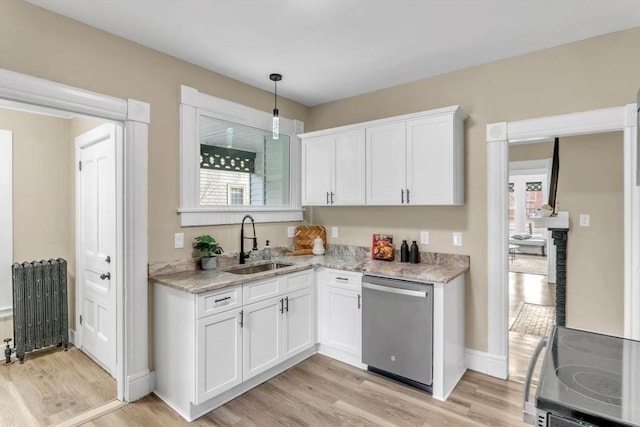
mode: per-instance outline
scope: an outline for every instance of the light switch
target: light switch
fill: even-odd
[[[429,244],[429,232],[427,231],[421,231],[420,234],[420,243],[423,244]]]
[[[453,245],[456,246],[461,246],[463,245],[462,240],[462,233],[460,232],[454,232],[452,236],[453,236]]]
[[[579,219],[579,225],[582,227],[589,227],[590,225],[590,215],[586,214],[580,214]]]
[[[338,233],[338,227],[334,227],[336,226],[332,227],[331,228],[331,237],[333,238],[337,238],[339,234]]]
[[[177,249],[184,248],[184,233],[175,233],[174,236],[174,248]]]

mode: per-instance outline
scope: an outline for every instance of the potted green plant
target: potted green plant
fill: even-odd
[[[222,248],[211,235],[202,235],[195,237],[193,247],[202,254],[201,261],[201,268],[204,270],[211,269],[215,269],[217,265],[216,255],[221,254],[224,252]]]

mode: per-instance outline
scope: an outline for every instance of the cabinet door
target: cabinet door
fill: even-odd
[[[324,320],[329,322],[325,327],[325,342],[322,344],[359,356],[361,355],[361,307],[360,292],[330,285],[326,285],[326,305],[328,306],[329,318]]]
[[[462,186],[462,140],[456,140],[453,130],[453,119],[450,115],[407,121],[407,186],[410,192],[409,204],[432,205],[442,205],[459,204],[463,203]]]
[[[244,306],[243,329],[242,333],[243,343],[243,378],[246,380],[278,364],[282,358],[281,330],[283,299],[278,297],[264,301]]]
[[[366,180],[365,169],[365,132],[363,128],[362,130],[347,132],[338,134],[334,136],[335,148],[334,198],[334,205],[365,205],[365,184]]]
[[[241,308],[202,318],[197,321],[197,328],[196,351],[197,357],[196,370],[196,404],[199,404],[229,389],[242,382],[242,337],[240,324]]]
[[[403,195],[406,190],[406,175],[405,171],[406,165],[405,122],[400,122],[366,128],[366,201],[367,205],[402,205]]]
[[[283,332],[284,358],[288,358],[297,354],[313,346],[315,342],[315,316],[313,302],[313,295],[312,288],[308,288],[295,292],[291,293],[285,296],[285,318]]]
[[[321,136],[313,138],[305,139],[302,144],[302,205],[325,205],[330,204],[330,193],[333,191],[331,178],[333,171],[333,158],[334,146],[332,137]]]

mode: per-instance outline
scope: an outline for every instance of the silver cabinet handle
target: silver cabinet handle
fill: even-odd
[[[361,295],[359,292],[358,297],[358,309],[362,308],[361,307]]]
[[[111,259],[110,256],[106,256],[105,261],[107,263],[111,263]]]
[[[407,199],[407,204],[411,203],[410,202],[410,193],[409,189],[406,189]]]
[[[284,299],[281,298],[280,301],[280,312],[283,313],[284,313]]]
[[[286,298],[285,296],[285,302],[286,304],[285,309],[287,313],[289,310],[289,300],[288,295]]]
[[[214,302],[216,303],[228,300],[232,299],[230,298],[232,297],[228,296],[223,298],[217,299],[215,299]]]
[[[363,283],[361,287],[365,288],[378,291],[416,297],[425,298],[429,295],[427,291],[421,291],[406,289],[397,288],[388,286],[383,286],[367,283]]]
[[[110,280],[111,278],[110,272],[106,272],[108,273],[104,273],[99,276],[101,280],[105,280],[106,279]]]
[[[401,189],[401,204],[404,204],[404,191],[405,190]]]
[[[334,194],[332,191],[330,194],[330,204],[333,205],[334,203]]]
[[[327,205],[330,204],[329,199],[329,192],[327,192],[326,195],[326,203]]]
[[[349,279],[344,277],[336,277],[336,280],[347,281],[349,281]]]
[[[240,311],[240,319],[239,326],[242,328],[244,326],[243,311]]]

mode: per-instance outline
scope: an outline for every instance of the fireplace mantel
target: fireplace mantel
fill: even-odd
[[[535,217],[533,218],[536,228],[559,229],[569,230],[569,213],[566,211],[560,211],[555,216],[543,217]]]

